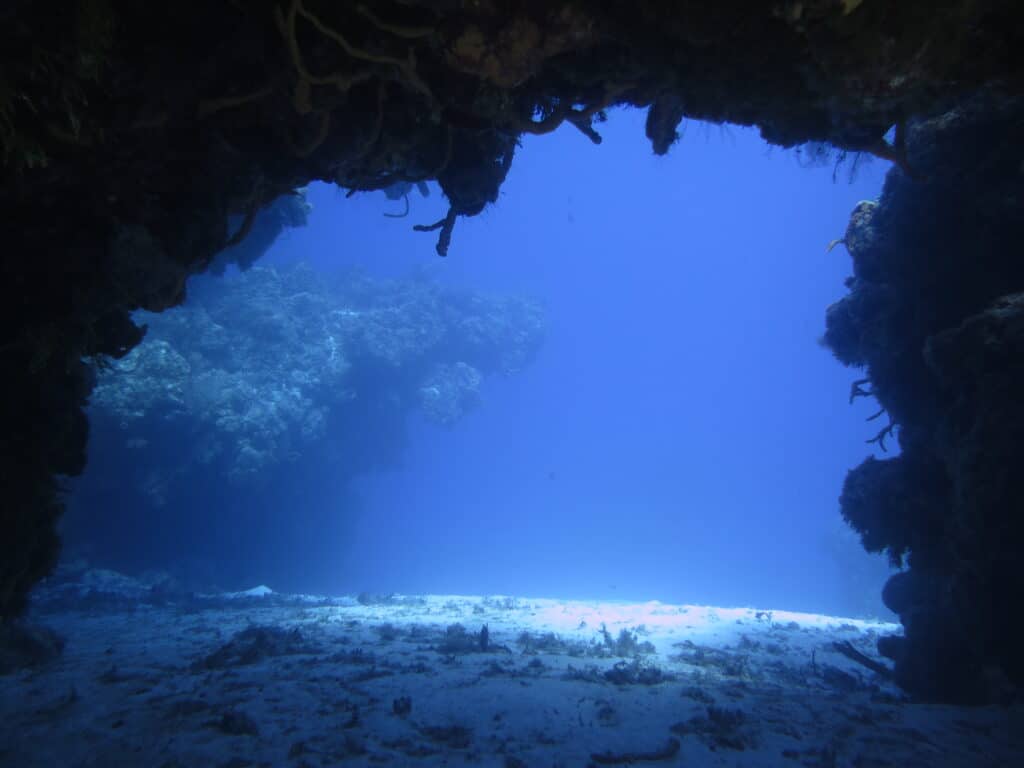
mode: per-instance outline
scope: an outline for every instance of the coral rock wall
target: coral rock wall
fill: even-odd
[[[892,561],[909,567],[891,578],[882,597],[905,625],[905,638],[884,638],[879,649],[895,661],[897,680],[922,696],[968,701],[991,700],[1008,680],[1024,684],[1024,664],[1017,645],[1024,623],[1017,609],[1024,594],[1024,569],[1015,564],[1024,548],[1024,388],[1024,263],[1019,254],[1024,232],[1024,103],[979,96],[951,111],[910,125],[906,158],[916,180],[897,168],[890,172],[879,203],[862,203],[852,215],[845,242],[853,257],[854,275],[848,282],[850,294],[829,309],[826,340],[844,364],[865,366],[871,383],[861,382],[851,396],[870,392],[884,409],[878,428],[898,434],[899,456],[868,460],[848,474],[841,497],[842,512],[871,551],[887,551]],[[890,450],[898,441],[888,433]]]

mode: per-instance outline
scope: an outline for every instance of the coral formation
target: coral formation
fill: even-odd
[[[76,483],[65,531],[74,549],[109,565],[136,570],[174,565],[173,541],[186,541],[190,532],[252,526],[259,498],[271,487],[309,486],[304,472],[315,466],[341,483],[370,468],[393,463],[403,444],[406,412],[418,408],[427,419],[450,426],[478,401],[483,376],[508,373],[527,363],[540,347],[545,321],[542,307],[528,299],[465,294],[422,279],[376,281],[356,271],[325,276],[303,265],[277,269],[255,267],[237,275],[193,282],[188,303],[176,311],[139,317],[148,325],[147,340],[99,372],[89,411],[96,454],[89,473]],[[217,525],[186,512],[196,487],[234,501],[223,506]],[[283,508],[272,519],[293,519],[299,512]],[[189,554],[212,549],[212,544],[190,543]],[[256,561],[261,552],[254,548],[248,554]]]
[[[979,94],[953,110],[910,123],[906,143],[908,162],[922,174],[916,181],[899,168],[889,172],[880,201],[857,206],[844,239],[855,268],[847,296],[828,309],[826,341],[844,364],[865,367],[869,378],[855,385],[854,393],[876,397],[897,436],[900,455],[883,459],[870,457],[847,476],[840,500],[842,512],[870,551],[886,551],[892,563],[909,569],[892,576],[882,597],[904,624],[905,636],[884,638],[878,648],[895,662],[895,677],[905,688],[922,697],[974,702],[989,700],[993,676],[1024,684],[1024,666],[1014,641],[1024,629],[1015,606],[1024,592],[1024,574],[1014,562],[1024,545],[1024,529],[1016,512],[1024,499],[1020,469],[1024,414],[1019,395],[1024,378],[1024,267],[1016,254],[1024,224],[1020,195],[1024,102]]]

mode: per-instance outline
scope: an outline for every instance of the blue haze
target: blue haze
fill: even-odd
[[[596,147],[571,127],[523,142],[497,205],[475,218],[458,221],[449,258],[434,255],[434,234],[412,233],[411,225],[443,217],[444,203],[436,187],[426,200],[413,193],[409,218],[385,218],[403,207],[378,193],[346,196],[322,184],[308,192],[314,208],[308,227],[285,234],[261,263],[271,265],[302,259],[324,268],[357,264],[376,276],[400,276],[424,268],[437,280],[478,290],[527,293],[545,301],[550,327],[541,355],[527,369],[507,379],[487,383],[482,404],[451,430],[413,418],[402,467],[361,479],[354,510],[347,498],[333,562],[306,564],[309,585],[324,591],[482,593],[693,602],[863,613],[884,612],[876,596],[887,571],[883,562],[860,551],[840,522],[837,499],[845,473],[871,452],[864,441],[875,433],[871,404],[846,402],[855,371],[843,369],[820,344],[826,306],[841,296],[851,261],[842,246],[826,254],[828,241],[842,236],[850,210],[860,200],[877,196],[887,164],[875,160],[849,180],[845,169],[802,167],[793,153],[770,149],[749,129],[692,126],[666,158],[652,156],[639,112],[617,112],[601,127],[605,143]],[[294,502],[296,526],[315,508],[319,519],[340,501],[315,486]]]

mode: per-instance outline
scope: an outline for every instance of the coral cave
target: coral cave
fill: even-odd
[[[870,549],[908,567],[890,580],[883,597],[905,626],[905,636],[879,641],[900,686],[925,699],[983,703],[1024,682],[1024,663],[1016,643],[1024,624],[1016,608],[1024,595],[1021,449],[1024,433],[1024,270],[1015,254],[1023,229],[1024,101],[1019,100],[1024,13],[1017,4],[997,0],[888,3],[854,0],[701,3],[375,0],[351,4],[304,0],[158,4],[89,0],[61,4],[16,0],[0,8],[0,203],[3,209],[2,347],[0,616],[9,621],[23,612],[29,593],[57,562],[62,478],[82,473],[89,425],[83,410],[91,395],[108,404],[113,394],[97,386],[97,366],[129,364],[146,331],[130,319],[136,310],[160,312],[183,302],[187,277],[234,263],[247,268],[281,230],[304,215],[295,198],[309,181],[327,181],[353,193],[435,180],[447,198],[448,214],[436,222],[414,222],[442,256],[459,254],[458,221],[494,204],[523,134],[545,134],[566,123],[597,144],[605,110],[622,105],[647,110],[646,133],[655,154],[669,152],[685,120],[757,126],[767,141],[787,148],[814,141],[894,161],[881,200],[856,208],[843,242],[855,261],[848,296],[828,309],[826,342],[842,363],[865,368],[867,378],[851,396],[871,392],[884,408],[878,440],[901,446],[899,457],[867,460],[849,473],[840,498],[842,513]],[[422,386],[474,389],[474,374],[434,360]],[[149,361],[154,376],[173,382],[175,360]],[[234,462],[241,476],[258,464],[262,446]]]

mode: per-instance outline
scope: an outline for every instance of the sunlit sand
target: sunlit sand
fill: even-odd
[[[365,595],[332,598],[278,594],[263,585],[244,592],[152,601],[137,596],[109,606],[83,595],[76,611],[73,592],[40,606],[35,617],[69,638],[64,654],[46,666],[0,678],[1,763],[20,766],[89,765],[217,766],[439,765],[528,766],[636,765],[900,765],[967,766],[1009,764],[1021,730],[1008,727],[1015,710],[926,706],[909,702],[889,682],[837,650],[840,645],[875,658],[874,640],[897,625],[770,609],[459,595]]]

